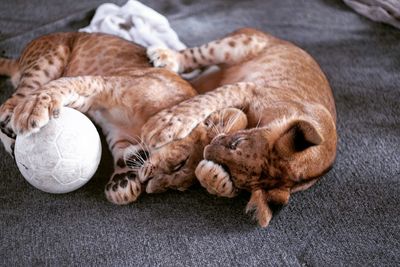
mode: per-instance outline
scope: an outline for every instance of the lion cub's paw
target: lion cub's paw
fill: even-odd
[[[115,204],[120,205],[128,204],[135,201],[141,193],[141,185],[139,180],[136,174],[132,171],[122,172],[115,172],[105,188],[105,192],[107,199],[111,202]]]
[[[147,55],[154,67],[163,68],[165,68],[176,73],[180,73],[181,72],[180,55],[178,52],[171,50],[170,49],[158,46],[152,46],[147,49]]]
[[[11,124],[11,120],[13,113],[13,111],[15,107],[14,98],[11,98],[5,102],[0,108],[0,129],[3,134],[12,139],[16,139],[16,135],[13,130]]]
[[[51,117],[58,117],[60,112],[61,104],[61,100],[57,97],[44,92],[35,94],[25,98],[25,99],[18,103],[14,109],[13,115],[11,119],[11,124],[15,133],[20,134],[28,134],[39,131],[41,127],[45,126],[49,121]]]
[[[162,111],[150,118],[142,128],[142,137],[146,144],[148,144],[150,148],[157,148],[175,140],[184,138],[190,134],[196,126],[198,124],[195,118],[188,116],[183,116],[177,112],[172,109]]]
[[[228,197],[231,198],[237,195],[238,190],[233,184],[228,173],[223,169],[223,167],[211,161],[206,160],[202,160],[197,167],[195,171],[196,176],[203,187],[205,187],[209,193],[224,197]]]

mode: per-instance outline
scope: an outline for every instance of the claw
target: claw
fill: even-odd
[[[0,124],[0,128],[4,128],[10,121],[11,117],[12,116],[8,115],[7,116]]]
[[[37,122],[36,121],[32,121],[31,123],[31,127],[34,128],[38,127],[37,126]]]
[[[60,113],[60,109],[55,109],[53,112],[53,116],[54,118],[58,118]]]
[[[11,130],[13,129],[7,128],[0,128],[1,132],[7,136],[12,139],[15,139],[16,138],[16,134]]]

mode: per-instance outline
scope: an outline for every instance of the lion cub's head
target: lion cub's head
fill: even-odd
[[[264,127],[243,130],[214,138],[210,144],[205,147],[204,154],[204,159],[197,167],[196,174],[202,185],[206,187],[210,193],[231,197],[241,190],[251,191],[252,195],[247,207],[247,211],[254,211],[261,226],[267,226],[273,215],[268,204],[276,204],[283,205],[287,203],[291,192],[302,190],[307,188],[313,184],[319,176],[323,174],[334,162],[336,143],[336,134],[332,128],[332,138],[325,140],[329,136],[328,129],[322,129],[319,123],[309,118],[295,118],[276,121]],[[212,177],[221,177],[222,182],[213,186]]]
[[[184,190],[193,184],[196,180],[194,172],[198,164],[203,159],[203,151],[205,146],[210,143],[213,138],[220,134],[234,132],[246,128],[247,124],[247,117],[242,111],[234,108],[228,108],[213,113],[204,121],[198,125],[193,130],[188,136],[182,139],[171,142],[159,148],[151,150],[147,159],[138,171],[141,182],[147,182],[146,188],[146,192],[151,193],[162,192],[169,188],[180,190]]]

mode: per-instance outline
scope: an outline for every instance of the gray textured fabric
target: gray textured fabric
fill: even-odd
[[[10,157],[0,148],[0,264],[4,266],[24,265],[135,266],[238,266],[242,265],[251,266],[394,266],[400,264],[400,200],[400,32],[392,27],[372,22],[356,14],[340,1],[328,0],[275,0],[227,1],[219,0],[203,2],[194,0],[168,1],[143,1],[167,16],[183,41],[190,45],[199,44],[227,33],[240,26],[253,26],[294,42],[304,48],[316,58],[329,78],[336,98],[338,114],[339,148],[336,165],[319,183],[310,190],[293,195],[289,204],[276,215],[267,229],[260,229],[243,213],[248,196],[244,194],[235,199],[223,199],[209,195],[199,187],[184,193],[170,192],[158,195],[145,195],[135,204],[121,207],[110,204],[104,199],[103,188],[111,172],[111,157],[105,153],[96,176],[82,189],[66,195],[52,195],[40,192],[25,182]],[[100,0],[75,1],[69,0],[0,1],[0,54],[15,57],[27,42],[38,35],[54,31],[75,30],[87,24]],[[12,93],[9,80],[0,78],[0,102]]]
[[[400,28],[400,0],[343,0],[346,4],[360,14],[365,16],[375,21],[387,23],[395,27]]]

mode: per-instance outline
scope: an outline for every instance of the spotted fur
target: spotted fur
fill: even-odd
[[[16,135],[27,134],[38,131],[51,119],[57,117],[62,106],[69,106],[86,114],[101,127],[114,159],[114,172],[105,190],[107,198],[113,203],[124,204],[134,201],[141,194],[141,185],[135,173],[124,164],[124,157],[127,150],[140,148],[140,135],[141,127],[148,118],[162,109],[173,105],[196,94],[195,90],[186,82],[177,75],[167,70],[152,68],[148,61],[144,48],[116,37],[102,34],[72,33],[57,33],[38,38],[29,43],[18,60],[0,59],[0,75],[9,75],[16,86],[14,94],[0,107],[0,116],[1,140],[11,154]]]
[[[199,181],[211,193],[232,198],[240,190],[249,190],[252,194],[247,211],[254,211],[261,226],[266,227],[273,216],[268,204],[286,204],[291,193],[308,188],[333,165],[336,154],[337,137],[336,130],[336,114],[334,101],[328,81],[318,65],[306,52],[290,43],[253,29],[241,29],[224,38],[195,48],[191,48],[178,52],[156,49],[149,53],[156,65],[183,73],[192,69],[217,64],[222,70],[206,82],[221,86],[214,91],[192,98],[159,113],[148,121],[143,128],[142,135],[153,153],[166,145],[172,150],[175,143],[183,143],[193,130],[208,116],[217,110],[229,107],[239,108],[245,111],[248,119],[248,129],[217,136],[204,148],[204,161],[200,162],[195,172]]]
[[[196,180],[194,170],[203,157],[203,151],[205,146],[210,143],[215,136],[228,134],[246,128],[247,124],[247,119],[245,114],[240,110],[232,108],[228,108],[222,110],[216,111],[195,127],[195,128],[186,138],[172,142],[156,149],[147,149],[152,152],[139,168],[139,178],[141,182],[147,182],[146,192],[151,193],[163,192],[167,189],[176,189],[181,191],[185,190],[195,183]]]

